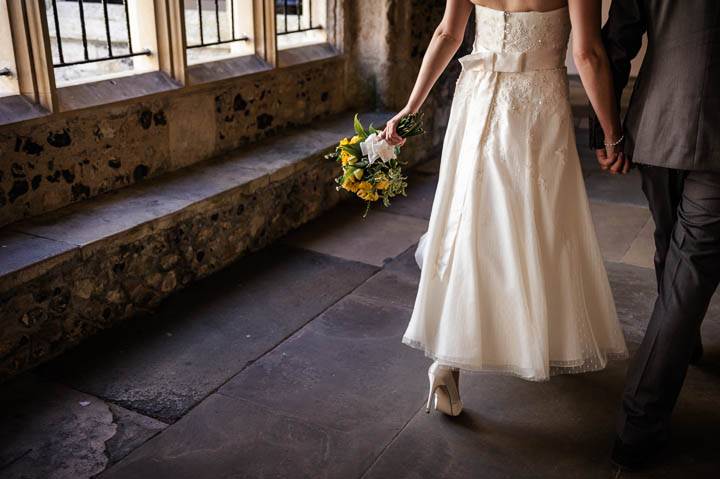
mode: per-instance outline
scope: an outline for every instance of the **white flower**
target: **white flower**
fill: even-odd
[[[395,147],[383,139],[378,139],[378,135],[375,133],[370,134],[366,140],[360,143],[362,153],[368,157],[368,163],[372,165],[379,157],[384,163],[396,158],[396,154]]]

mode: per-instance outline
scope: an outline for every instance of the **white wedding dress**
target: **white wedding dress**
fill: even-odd
[[[610,358],[627,358],[627,352],[593,225],[575,141],[565,60],[570,29],[568,7],[546,12],[509,13],[476,5],[476,36],[472,53],[459,59],[463,68],[456,87],[442,153],[439,177],[428,228],[419,241],[414,257],[422,271],[412,316],[401,342],[421,350],[440,363],[473,372],[485,371],[515,375],[529,380],[542,381],[555,374],[585,372],[604,368]]]

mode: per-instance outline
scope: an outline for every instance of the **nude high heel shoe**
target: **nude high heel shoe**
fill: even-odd
[[[460,414],[463,406],[460,398],[458,386],[452,373],[451,368],[440,365],[437,361],[432,363],[428,370],[430,389],[425,413],[429,413],[432,405],[437,410],[451,416],[456,416]]]

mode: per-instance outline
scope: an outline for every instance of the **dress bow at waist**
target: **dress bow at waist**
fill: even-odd
[[[565,57],[565,52],[557,49],[543,48],[538,49],[534,49],[524,52],[510,52],[476,51],[458,59],[462,66],[463,70],[481,70],[499,72],[523,72],[543,70],[550,70],[564,67]]]

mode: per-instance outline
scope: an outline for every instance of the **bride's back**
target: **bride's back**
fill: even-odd
[[[567,5],[567,0],[470,0],[472,3],[486,7],[509,12],[538,11],[547,11],[557,9]]]

